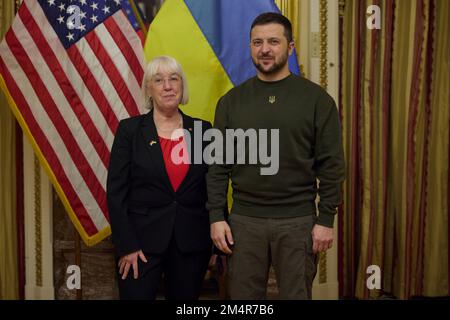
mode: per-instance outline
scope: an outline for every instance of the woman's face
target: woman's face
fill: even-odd
[[[176,73],[164,72],[158,72],[148,81],[147,86],[153,100],[153,106],[163,111],[169,111],[178,108],[181,101],[183,89],[182,86],[182,80],[180,76]]]

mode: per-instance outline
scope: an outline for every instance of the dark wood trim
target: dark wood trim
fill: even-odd
[[[18,280],[19,299],[25,299],[25,256],[24,233],[24,186],[23,163],[23,134],[20,126],[16,120],[15,123],[15,147],[16,169],[16,217],[17,239]]]
[[[77,265],[80,269],[82,268],[81,263],[81,240],[77,230],[73,227],[74,236],[75,248],[75,265]],[[82,287],[81,285],[80,289],[76,289],[76,300],[82,300]],[[80,280],[82,285],[82,277]],[[82,274],[83,273],[80,273],[80,278]]]

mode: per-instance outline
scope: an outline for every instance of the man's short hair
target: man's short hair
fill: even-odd
[[[267,12],[261,14],[255,18],[251,26],[250,35],[254,27],[260,25],[264,25],[274,23],[282,25],[284,28],[284,35],[289,43],[293,41],[292,32],[292,25],[288,18],[279,13],[273,12]]]

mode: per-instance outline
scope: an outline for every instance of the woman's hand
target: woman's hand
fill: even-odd
[[[122,274],[122,279],[125,280],[128,274],[129,270],[131,266],[133,267],[134,279],[138,279],[138,258],[139,258],[146,263],[147,263],[146,257],[145,256],[141,250],[135,252],[121,257],[118,264],[119,268],[119,274]]]

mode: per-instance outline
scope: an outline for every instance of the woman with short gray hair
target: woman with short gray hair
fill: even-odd
[[[201,123],[202,132],[211,128],[211,124],[203,120],[191,118],[179,109],[179,105],[187,104],[189,98],[187,81],[181,66],[174,58],[167,56],[155,57],[147,66],[142,85],[146,108],[151,109],[147,114],[122,120],[119,124],[111,152],[107,183],[107,197],[113,240],[116,251],[120,299],[155,299],[160,280],[164,274],[165,293],[166,299],[198,299],[211,253],[212,245],[209,233],[209,219],[205,204],[207,200],[206,183],[205,177],[208,167],[203,161],[199,164],[189,161],[191,152],[199,142],[205,148],[204,142],[184,138],[194,127],[194,120]],[[180,150],[181,163],[172,157],[175,149]]]

